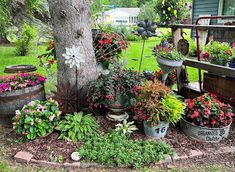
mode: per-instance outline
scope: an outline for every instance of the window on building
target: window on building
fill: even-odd
[[[220,0],[219,9],[219,15],[235,15],[235,0]]]

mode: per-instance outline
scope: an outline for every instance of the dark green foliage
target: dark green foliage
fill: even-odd
[[[117,132],[111,130],[110,132],[104,135],[100,135],[92,138],[86,141],[81,147],[79,151],[81,157],[88,161],[92,161],[96,162],[100,164],[112,166],[131,166],[139,169],[142,165],[148,165],[157,161],[164,159],[164,154],[174,155],[174,150],[170,146],[164,143],[152,140],[145,140],[147,141],[139,140],[130,140],[126,137]]]
[[[78,112],[80,113],[68,114],[65,118],[65,119],[60,122],[60,124],[55,128],[60,131],[61,131],[61,133],[58,139],[71,140],[74,142],[76,142],[80,140],[84,140],[85,138],[89,138],[90,136],[95,135],[97,134],[98,126],[98,125],[94,117],[92,117],[89,113],[88,115],[84,115],[83,112]]]

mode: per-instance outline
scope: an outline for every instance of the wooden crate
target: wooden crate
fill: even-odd
[[[213,93],[217,95],[219,99],[234,106],[235,106],[235,78],[223,76],[216,75],[208,73],[205,72],[204,75],[203,88],[205,91]]]

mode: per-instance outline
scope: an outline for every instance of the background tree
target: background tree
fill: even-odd
[[[139,20],[142,21],[146,19],[150,20],[151,21],[155,21],[158,17],[157,13],[156,13],[154,8],[155,6],[155,2],[158,0],[150,0],[152,1],[147,1],[145,4],[140,7],[140,9]]]

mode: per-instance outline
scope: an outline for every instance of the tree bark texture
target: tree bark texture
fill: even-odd
[[[70,84],[73,87],[76,83],[78,89],[86,85],[97,78],[97,72],[95,55],[92,42],[92,36],[90,22],[90,17],[89,0],[49,0],[49,7],[51,15],[54,33],[55,45],[58,69],[58,86]],[[61,55],[67,52],[66,51],[65,48],[72,48],[73,45],[82,49],[85,56],[85,63],[81,63],[81,67],[77,69],[76,66],[72,68],[65,64],[65,58]]]

